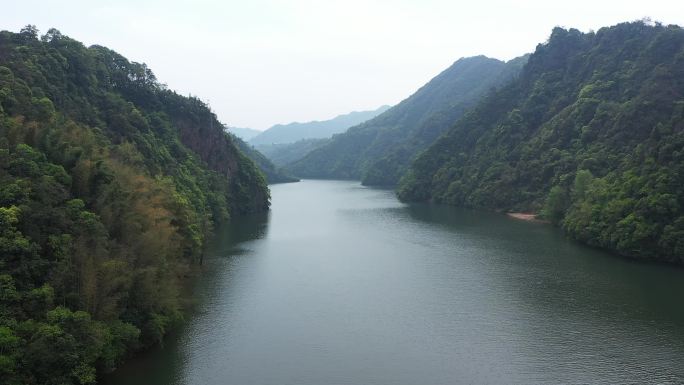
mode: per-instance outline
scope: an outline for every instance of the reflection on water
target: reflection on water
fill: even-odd
[[[270,216],[242,218],[219,231],[209,250],[194,294],[200,301],[184,328],[166,340],[165,347],[144,354],[108,378],[108,384],[438,384],[469,383],[684,383],[684,310],[680,303],[684,295],[684,271],[674,267],[630,261],[570,242],[554,227],[512,220],[501,215],[434,205],[405,205],[398,202],[391,191],[369,189],[352,182],[308,181],[272,187],[273,204]]]
[[[241,245],[245,242],[263,238],[267,235],[268,227],[269,213],[238,217],[232,222],[222,226],[214,231],[215,235],[209,243],[207,247],[209,257],[229,256],[241,253],[241,250],[246,251]]]

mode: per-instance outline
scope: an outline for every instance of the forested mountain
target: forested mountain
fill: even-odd
[[[641,21],[601,29],[595,33],[582,33],[576,30],[554,29],[547,43],[539,45],[517,80],[487,97],[414,162],[409,173],[403,178],[399,191],[400,198],[409,201],[429,201],[506,211],[510,210],[539,212],[562,227],[573,237],[592,245],[613,250],[628,256],[684,263],[684,31],[678,26],[647,25]]]
[[[341,115],[329,120],[321,121],[315,121],[303,123],[296,122],[287,124],[281,124],[275,125],[248,141],[254,146],[263,145],[293,143],[303,139],[309,139],[328,138],[335,134],[343,132],[349,128],[372,118],[380,114],[390,108],[389,106],[382,106],[377,109],[369,111],[355,111],[347,114]]]
[[[235,127],[226,126],[225,129],[232,134],[244,141],[248,141],[253,138],[262,133],[262,131],[257,130],[249,128]]]
[[[326,178],[361,179],[364,184],[375,185],[391,185],[396,184],[415,154],[428,146],[492,88],[500,86],[515,76],[527,57],[518,58],[507,63],[482,56],[477,56],[458,60],[408,98],[386,112],[339,135],[335,135],[329,143],[313,151],[302,159],[287,167],[296,175],[303,177]]]
[[[277,168],[283,168],[289,164],[294,162],[302,158],[315,149],[330,141],[328,138],[321,138],[317,139],[303,139],[293,143],[276,144],[266,145],[258,145],[254,147],[270,160]]]
[[[284,183],[297,182],[300,180],[291,176],[288,172],[283,170],[280,165],[276,165],[266,156],[260,152],[260,151],[241,139],[233,136],[233,141],[242,152],[255,163],[265,176],[267,183],[271,184],[276,183]]]
[[[237,214],[268,210],[269,195],[263,175],[238,148],[207,106],[198,99],[180,96],[161,85],[147,65],[131,62],[110,49],[99,46],[86,47],[52,29],[39,39],[36,27],[27,26],[20,33],[0,32],[0,380],[4,384],[91,384],[98,373],[112,370],[134,350],[157,342],[181,318],[183,308],[182,279],[201,258],[204,243],[213,226]]]

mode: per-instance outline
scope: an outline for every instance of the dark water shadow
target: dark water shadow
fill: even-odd
[[[179,347],[194,318],[200,316],[199,305],[203,299],[195,295],[193,306],[189,310],[183,323],[165,337],[162,344],[154,346],[135,355],[119,368],[112,373],[107,374],[99,380],[97,384],[110,385],[116,384],[137,385],[165,385],[178,384],[182,382],[182,370],[186,359]],[[213,237],[207,244],[203,265],[198,275],[194,278],[195,282],[189,285],[190,290],[197,291],[199,286],[205,285],[213,279],[220,272],[221,264],[216,262],[222,259],[248,254],[249,249],[242,247],[244,243],[264,238],[268,233],[268,228],[270,213],[262,213],[242,216],[235,218],[230,222],[215,229]]]

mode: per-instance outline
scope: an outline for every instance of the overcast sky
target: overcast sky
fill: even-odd
[[[51,26],[87,45],[96,44],[107,46],[134,61],[147,63],[160,81],[183,95],[192,94],[209,103],[221,121],[229,125],[264,129],[274,124],[325,119],[354,110],[374,109],[383,104],[396,104],[460,57],[482,54],[505,61],[533,50],[537,44],[546,40],[553,26],[573,27],[585,31],[646,17],[668,24],[684,25],[684,5],[678,0],[603,1],[599,0],[470,1],[466,2],[437,0],[393,1],[227,0],[114,0],[106,1],[88,0],[68,1],[6,0],[0,13],[0,29],[17,31],[26,24],[35,24],[43,34]]]

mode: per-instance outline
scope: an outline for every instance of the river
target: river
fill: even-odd
[[[499,214],[432,205],[406,205],[398,202],[392,191],[367,188],[348,181],[307,181],[272,186],[272,210],[268,216],[243,218],[218,231],[195,287],[196,306],[183,328],[167,339],[163,347],[144,353],[106,379],[108,385],[166,385],[283,384],[302,385],[353,384],[373,385],[485,383],[684,383],[684,269],[628,260],[572,242],[553,226],[515,220]]]

